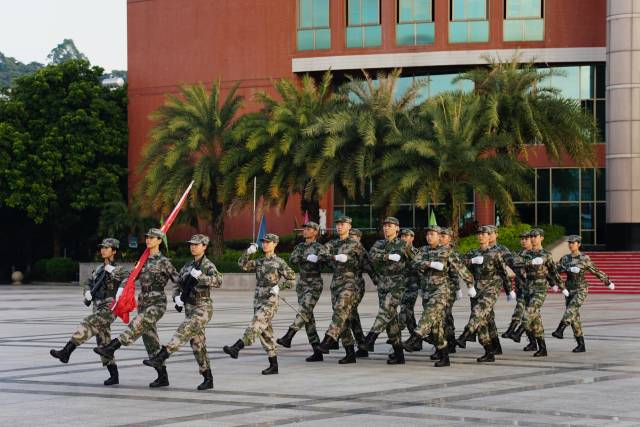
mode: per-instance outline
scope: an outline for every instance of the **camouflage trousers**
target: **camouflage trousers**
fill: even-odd
[[[403,293],[403,288],[398,286],[390,287],[385,287],[378,285],[378,292],[379,306],[377,315],[371,328],[371,332],[380,333],[385,329],[389,340],[392,345],[400,345],[402,339],[398,319],[398,306]]]
[[[456,300],[456,289],[451,289],[450,291],[446,309],[445,308],[444,329],[445,334],[448,342],[454,342],[455,338],[455,326],[453,314],[453,306]]]
[[[361,281],[359,281],[356,287],[356,299],[352,308],[350,320],[350,328],[357,343],[361,345],[364,341],[364,332],[362,327],[360,318],[358,310],[358,307],[362,300],[364,296],[365,290],[365,283],[363,278]]]
[[[81,345],[93,336],[96,337],[97,346],[103,346],[107,344],[111,341],[111,334],[110,327],[115,319],[115,317],[109,307],[112,299],[110,299],[97,306],[93,304],[93,313],[85,317],[71,337],[71,341],[77,346]],[[101,357],[103,366],[116,364],[115,359],[109,359]]]
[[[417,323],[415,317],[415,306],[419,291],[419,285],[416,283],[412,283],[406,287],[401,299],[399,308],[398,319],[400,331],[406,328],[411,333],[415,330]]]
[[[174,334],[166,347],[169,353],[174,353],[188,341],[189,341],[201,374],[211,368],[206,346],[206,338],[205,331],[206,325],[212,317],[213,309],[211,302],[195,305],[185,304],[185,319]]]
[[[512,322],[518,323],[522,322],[524,315],[526,304],[526,295],[527,291],[523,289],[517,288],[516,291],[517,296],[516,297],[516,304],[512,316]]]
[[[492,306],[489,316],[488,323],[488,332],[491,339],[494,340],[498,339],[498,334],[497,327],[495,323],[495,313]],[[469,319],[470,321],[473,314],[473,310],[478,301],[478,297],[474,298],[470,298],[470,305],[471,313]]]
[[[419,336],[424,337],[431,333],[433,337],[436,349],[440,350],[446,347],[448,343],[445,335],[444,326],[444,319],[449,296],[447,289],[440,292],[429,293],[425,292],[424,294],[427,298],[425,307],[420,320],[417,325],[415,332]]]
[[[587,298],[588,293],[587,289],[579,289],[575,290],[570,290],[570,296],[565,300],[566,306],[562,321],[570,325],[571,325],[575,337],[582,337],[583,333],[579,310]]]
[[[547,296],[547,289],[530,289],[527,296],[527,302],[523,322],[525,329],[533,334],[537,338],[544,338],[544,329],[541,314],[541,308]]]
[[[278,297],[272,294],[268,299],[258,306],[254,308],[254,316],[250,324],[246,329],[243,335],[242,340],[245,346],[250,346],[254,341],[257,335],[263,348],[269,357],[273,357],[277,355],[276,350],[276,345],[273,336],[272,320],[277,312],[278,306]]]
[[[480,344],[484,346],[490,345],[494,337],[491,333],[491,324],[495,325],[495,321],[493,308],[498,298],[499,291],[494,288],[479,290],[472,309],[471,316],[466,328],[471,332],[477,332]]]
[[[160,344],[157,329],[157,323],[163,316],[166,310],[166,297],[164,300],[158,299],[140,304],[139,303],[137,316],[130,322],[127,328],[120,335],[118,339],[123,346],[128,346],[142,336],[143,342],[148,355],[151,357],[155,356],[160,350]]]
[[[355,286],[343,287],[336,287],[332,286],[332,302],[333,314],[331,323],[326,333],[337,341],[339,338],[342,342],[343,346],[350,346],[354,345],[354,339],[351,330],[351,319],[352,311],[358,296],[358,292]]]
[[[300,280],[296,286],[296,291],[299,308],[299,312],[290,326],[291,329],[298,331],[304,326],[308,337],[309,343],[312,345],[321,343],[317,332],[315,319],[313,311],[321,295],[323,288],[323,282],[321,277],[308,279],[304,282]]]

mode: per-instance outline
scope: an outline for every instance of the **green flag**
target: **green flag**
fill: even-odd
[[[165,234],[162,240],[163,240],[164,245],[167,252],[168,254],[169,249],[168,244],[168,240],[166,234],[165,232]],[[160,223],[161,226],[164,225],[164,218],[162,217],[161,216]]]
[[[435,215],[434,210],[431,210],[428,223],[428,226],[432,226],[433,225],[437,226],[437,223]]]

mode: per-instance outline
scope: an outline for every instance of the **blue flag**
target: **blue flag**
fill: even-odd
[[[262,239],[267,232],[266,227],[266,218],[264,214],[263,213],[259,227],[256,243],[260,243]]]

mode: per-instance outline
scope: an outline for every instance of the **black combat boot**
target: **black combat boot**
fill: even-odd
[[[355,353],[356,357],[359,358],[368,358],[369,354],[370,353],[366,350],[362,348],[358,348],[358,349]]]
[[[523,351],[535,351],[538,349],[535,336],[530,332],[526,331],[528,332],[526,334],[529,341],[529,344],[523,348]]]
[[[344,346],[346,353],[346,354],[344,358],[340,359],[338,363],[341,364],[347,364],[356,363],[356,359],[354,345],[346,345]]]
[[[477,342],[477,333],[475,332],[471,334],[470,334],[468,338],[467,337],[467,341],[472,342]]]
[[[571,351],[575,353],[585,352],[586,350],[583,336],[579,336],[581,337],[575,337],[576,341],[578,345]]]
[[[447,338],[447,346],[448,352],[449,354],[456,353],[456,349],[457,345],[455,335],[451,336],[452,337]]]
[[[197,390],[200,390],[213,389],[213,378],[212,373],[210,369],[208,369],[204,372],[202,372],[202,377],[203,375],[204,380],[201,384],[197,386]]]
[[[106,366],[110,375],[110,377],[104,381],[104,385],[106,386],[115,385],[119,384],[119,376],[118,372],[117,365],[113,364],[114,365],[108,365]]]
[[[164,361],[168,359],[170,355],[165,346],[162,346],[160,351],[156,355],[149,359],[143,360],[143,364],[151,367],[158,368],[163,365]]]
[[[64,349],[59,350],[51,349],[50,351],[50,355],[58,359],[63,363],[68,363],[69,358],[71,354],[77,347],[72,341],[68,341],[63,348]]]
[[[483,346],[485,350],[485,351],[484,355],[476,359],[478,363],[487,362],[495,362],[495,353],[492,345],[490,343],[489,345]]]
[[[315,344],[311,347],[313,347],[313,354],[305,359],[308,363],[309,362],[323,361],[323,353],[319,350],[318,345],[319,344]]]
[[[269,362],[269,367],[263,370],[262,371],[262,375],[265,375],[278,374],[278,365],[277,356],[273,356],[268,358]]]
[[[494,354],[495,355],[502,355],[503,353],[499,338],[496,336],[492,341],[492,346]]]
[[[442,352],[443,351],[435,349],[437,350],[432,354],[430,356],[430,360],[434,361],[439,360],[440,360],[442,356]]]
[[[540,337],[542,338],[536,338],[536,340],[538,347],[538,351],[532,356],[537,357],[545,357],[547,356],[547,352],[546,345],[544,337]]]
[[[563,339],[563,335],[564,329],[569,325],[563,321],[561,321],[558,326],[556,330],[553,333],[552,331],[552,336],[559,339]]]
[[[318,349],[324,354],[328,354],[330,349],[332,349],[336,344],[337,346],[337,341],[332,337],[330,335],[326,334],[322,342],[319,344]]]
[[[428,343],[434,345],[434,341],[433,336],[430,332],[428,335],[423,338],[423,341]]]
[[[422,343],[423,337],[415,333],[414,332],[407,340],[402,343],[403,349],[409,352],[418,351],[422,349]]]
[[[373,352],[374,350],[374,345],[379,333],[371,332],[369,332],[365,338],[362,348],[368,351]]]
[[[237,359],[238,357],[239,351],[244,348],[244,343],[240,338],[239,340],[238,340],[231,346],[224,346],[223,349],[224,352],[230,355],[231,358]]]
[[[292,328],[289,328],[287,332],[283,337],[276,340],[277,343],[282,346],[286,348],[290,348],[291,346],[291,342],[293,338],[297,331]]]
[[[503,338],[510,338],[512,333],[515,331],[518,325],[518,321],[514,320],[512,320],[506,331],[500,336]]]
[[[434,363],[434,367],[441,367],[450,366],[449,355],[446,347],[440,350],[440,359]]]
[[[163,367],[155,368],[155,369],[158,374],[158,375],[157,379],[150,383],[148,387],[155,388],[166,386],[169,386],[168,374],[167,371],[166,366],[161,366]]]
[[[456,341],[457,345],[462,348],[466,348],[466,342],[469,341],[469,338],[472,334],[466,326],[464,330],[464,331]]]
[[[102,347],[98,347],[94,348],[94,352],[108,359],[113,359],[115,351],[121,347],[121,342],[116,338],[110,341],[106,346]]]
[[[393,365],[400,364],[405,364],[405,359],[404,355],[403,346],[400,344],[394,344],[393,347],[394,353],[392,353],[389,357],[387,361],[387,364]]]
[[[525,328],[523,324],[519,324],[521,325],[514,331],[510,334],[509,338],[513,340],[514,342],[518,343],[521,341],[521,337],[525,332]]]

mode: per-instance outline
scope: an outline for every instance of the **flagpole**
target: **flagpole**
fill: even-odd
[[[255,242],[255,236],[256,216],[256,196],[257,192],[256,187],[257,178],[254,176],[253,195],[253,206],[252,227],[252,241]]]

